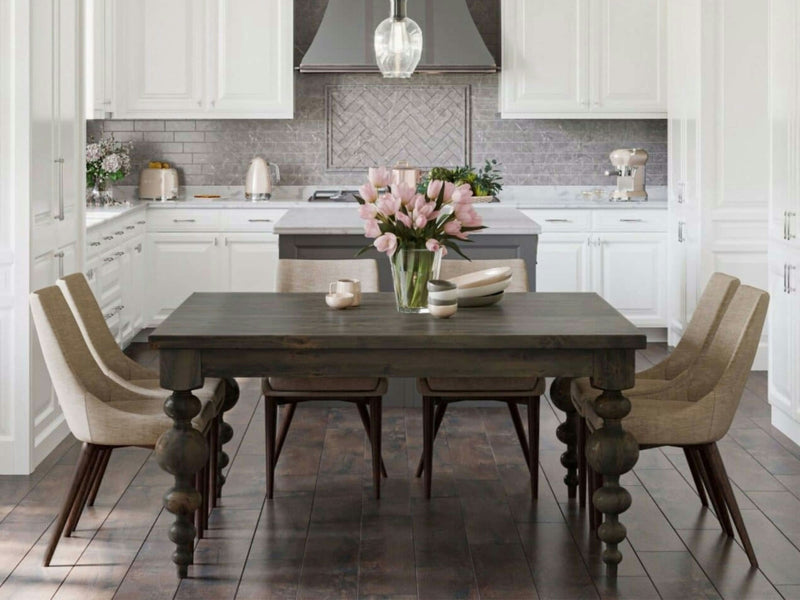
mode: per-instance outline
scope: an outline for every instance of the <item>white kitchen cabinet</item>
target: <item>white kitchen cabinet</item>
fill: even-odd
[[[666,112],[666,0],[565,0],[558,2],[543,0],[505,0],[502,13],[503,67],[501,74],[500,109],[502,118],[665,118]]]
[[[148,268],[148,316],[157,321],[162,320],[194,292],[218,292],[224,289],[221,274],[219,244],[219,236],[215,233],[154,233],[148,234],[146,251]]]
[[[797,366],[800,355],[800,304],[798,300],[798,268],[800,260],[787,250],[772,250],[769,272],[770,291],[769,324],[769,400],[773,407],[790,416],[800,418],[800,407],[796,399],[800,393],[800,370]]]
[[[593,235],[592,244],[592,283],[594,290],[636,325],[642,327],[663,327],[666,323],[666,293],[664,273],[666,265],[666,238],[661,234],[654,235],[646,233],[602,233]]]
[[[543,233],[539,238],[537,253],[536,284],[536,290],[540,292],[575,292],[590,291],[590,268],[591,267],[589,237],[586,233]]]
[[[224,261],[223,273],[226,278],[226,289],[230,291],[243,292],[274,292],[279,249],[277,235],[269,233],[231,233],[223,235]]]
[[[139,2],[115,0],[113,12],[113,118],[293,118],[293,0],[143,0]]]
[[[85,0],[84,27],[84,68],[86,75],[84,82],[85,113],[87,119],[104,119],[112,110],[114,59],[114,22],[113,18],[114,0]]]

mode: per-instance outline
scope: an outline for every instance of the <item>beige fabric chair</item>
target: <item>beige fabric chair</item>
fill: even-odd
[[[634,387],[624,392],[627,398],[658,396],[673,400],[670,389],[679,395],[680,383],[688,374],[689,369],[709,346],[727,308],[740,284],[738,279],[722,273],[715,273],[710,278],[682,338],[672,353],[660,363],[644,371],[637,373]],[[583,450],[585,438],[585,418],[588,408],[600,394],[600,390],[592,387],[589,378],[579,378],[572,381],[571,395],[573,403],[581,419],[578,425],[579,468],[579,499],[581,507],[585,505],[587,493],[587,477],[593,488],[597,477],[589,473]],[[703,505],[707,507],[707,500],[697,472],[689,460],[694,480]],[[599,513],[592,512],[593,524]]]
[[[420,477],[425,472],[425,495],[430,499],[432,481],[431,470],[425,468],[425,463],[432,463],[433,443],[442,423],[447,407],[450,403],[469,400],[489,400],[503,402],[507,404],[518,439],[529,468],[532,494],[533,498],[538,498],[539,411],[540,396],[545,392],[545,380],[538,378],[493,378],[489,377],[471,378],[433,377],[418,379],[418,389],[423,398],[423,454],[417,466],[416,476]],[[525,261],[520,259],[466,261],[466,260],[443,260],[439,278],[446,279],[481,270],[508,265],[512,270],[512,280],[506,293],[524,293],[530,290]],[[528,408],[528,434],[527,438],[517,404],[526,404]]]
[[[160,435],[172,426],[172,420],[163,413],[163,404],[170,393],[163,391],[161,397],[137,394],[108,377],[96,362],[59,287],[53,286],[38,291],[30,296],[31,311],[47,368],[67,423],[72,433],[83,445],[75,475],[63,505],[45,556],[45,567],[49,564],[62,533],[68,537],[73,531],[90,495],[95,495],[101,479],[99,470],[112,449],[125,446],[153,448]],[[195,393],[201,403],[201,411],[193,420],[193,427],[207,435],[215,418],[218,404],[215,394],[200,390]]]
[[[324,378],[268,377],[263,379],[262,387],[265,398],[265,408],[267,459],[267,497],[272,500],[274,493],[274,471],[298,404],[302,402],[336,400],[355,403],[372,448],[373,480],[376,499],[380,497],[380,479],[387,474],[380,453],[381,438],[382,397],[386,392],[389,383],[384,378]],[[360,281],[362,293],[377,293],[379,289],[378,269],[376,260],[370,259],[335,260],[301,260],[281,259],[278,266],[277,279],[277,293],[328,293],[329,283],[338,279],[356,279]],[[278,405],[286,405],[282,420],[280,432],[276,437]],[[320,310],[326,310],[322,296],[320,296]]]
[[[661,393],[631,399],[631,412],[623,421],[623,427],[633,435],[643,449],[664,446],[676,446],[688,449],[687,457],[698,471],[724,530],[732,537],[733,533],[728,516],[730,512],[752,565],[757,568],[757,561],[716,444],[728,431],[736,412],[757,351],[767,313],[769,298],[767,292],[747,286],[739,286],[707,348],[686,371],[678,385]],[[602,420],[594,410],[592,402],[585,406],[587,425],[591,431],[602,426]]]

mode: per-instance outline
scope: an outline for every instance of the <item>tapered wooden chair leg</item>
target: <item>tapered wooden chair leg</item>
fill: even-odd
[[[277,403],[272,399],[266,396],[265,401],[266,448],[266,470],[267,492],[267,498],[272,500],[274,492],[274,477],[276,461],[276,437],[277,415]]]
[[[277,462],[279,458],[287,436],[297,408],[297,403],[289,403],[283,412],[283,415],[281,421],[281,426],[277,438],[275,454],[275,461]]]
[[[82,482],[85,477],[91,455],[89,451],[90,444],[84,443],[82,447],[70,487],[65,497],[55,525],[52,532],[45,554],[43,563],[45,567],[49,566],[55,550],[65,526],[68,517],[74,504]]]
[[[380,491],[382,475],[381,469],[382,461],[382,397],[374,397],[370,399],[370,436],[372,456],[372,463],[374,494],[376,499],[380,499]]]
[[[430,500],[431,496],[432,470],[433,449],[434,433],[434,399],[430,397],[423,397],[423,454],[424,486],[425,498]]]
[[[357,402],[356,404],[367,438],[371,440],[371,434],[370,415],[365,405],[361,402]],[[382,457],[381,455],[380,465],[382,477],[389,477]]]
[[[518,440],[527,464],[529,468],[531,467],[530,458],[530,451],[526,432],[525,431],[522,419],[517,404],[514,402],[509,401],[507,404]]]
[[[730,512],[746,553],[753,568],[758,568],[758,563],[750,538],[743,520],[741,512],[716,443],[713,443],[704,448],[703,452],[707,452],[716,475],[715,479],[719,481],[723,497]]]
[[[528,420],[529,442],[529,460],[528,460],[532,498],[538,498],[538,476],[539,454],[539,427],[540,397],[536,396],[528,399]]]
[[[218,467],[218,438],[219,430],[218,426],[219,420],[218,416],[212,421],[210,434],[209,461],[209,512],[217,507],[218,495],[218,479],[217,475]]]
[[[577,441],[578,475],[578,480],[579,487],[578,491],[579,505],[582,508],[586,506],[587,488],[587,465],[585,448],[587,435],[587,427],[585,417],[580,417],[578,421]]]
[[[102,450],[102,457],[99,468],[96,472],[87,501],[87,506],[94,506],[96,498],[111,456],[112,448],[109,447]]]
[[[88,468],[81,482],[79,490],[68,519],[64,532],[64,537],[70,537],[75,530],[86,503],[88,497],[90,485],[96,470],[99,466],[100,454],[100,448],[94,445],[90,445],[90,455]]]
[[[693,448],[698,461],[701,466],[701,473],[709,496],[719,522],[724,532],[730,537],[734,538],[734,532],[729,515],[719,483],[715,477],[715,473],[711,464],[709,454],[705,451],[703,446]]]
[[[445,401],[440,401],[436,406],[434,424],[433,439],[435,439],[441,426],[447,409],[448,403]],[[415,475],[417,478],[421,477],[424,470],[424,454],[420,456]]]
[[[708,508],[708,499],[705,490],[704,484],[701,476],[700,469],[701,468],[698,464],[696,454],[688,448],[684,448],[684,453],[699,497],[703,506]]]

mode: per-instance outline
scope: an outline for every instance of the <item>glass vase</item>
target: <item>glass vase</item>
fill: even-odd
[[[99,179],[95,181],[94,185],[87,195],[87,206],[92,207],[96,207],[113,206],[119,204],[115,197],[115,190],[113,184],[110,180],[101,180]]]
[[[427,285],[428,281],[438,278],[441,264],[442,254],[441,250],[435,252],[422,248],[398,248],[394,255],[390,257],[397,310],[402,313],[427,313],[428,295]]]

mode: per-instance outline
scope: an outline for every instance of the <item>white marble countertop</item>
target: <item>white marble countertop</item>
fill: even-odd
[[[349,209],[351,214],[356,214],[356,205],[352,203],[321,202],[310,204],[307,199],[316,189],[327,189],[323,186],[285,186],[276,188],[273,199],[257,202],[246,200],[242,186],[210,186],[181,188],[179,199],[166,201],[149,201],[136,199],[137,187],[121,186],[117,188],[119,198],[128,199],[128,205],[98,208],[88,208],[86,212],[86,227],[91,229],[111,220],[125,215],[135,210],[173,208],[196,209],[288,209],[314,206],[313,210],[330,209]],[[652,187],[648,189],[650,199],[646,202],[611,202],[607,199],[612,188],[594,188],[582,186],[507,186],[500,195],[500,202],[483,206],[482,210],[492,210],[512,208],[530,210],[543,209],[593,209],[636,209],[667,210],[666,187]],[[219,198],[196,198],[195,195],[212,195],[219,195]],[[332,188],[353,189],[358,186],[328,186]]]
[[[307,206],[290,210],[273,226],[276,234],[363,235],[364,229],[364,222],[359,216],[356,210],[343,210],[339,207],[328,207],[320,208]],[[498,235],[525,235],[541,233],[541,227],[533,220],[521,213],[518,209],[506,207],[476,206],[488,229],[474,233],[478,235],[484,233]]]

